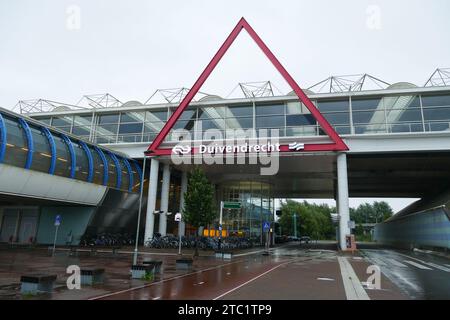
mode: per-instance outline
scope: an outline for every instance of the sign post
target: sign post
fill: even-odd
[[[178,225],[179,241],[179,245],[178,254],[181,255],[182,239],[181,233],[180,230],[182,217],[181,213],[176,213],[174,219],[177,223],[178,221]]]
[[[55,232],[54,244],[53,245],[52,256],[54,256],[56,248],[56,243],[58,231],[59,227],[61,223],[62,219],[61,215],[56,215],[54,224],[56,229]]]
[[[266,235],[266,240],[265,245],[267,253],[269,252],[269,235],[271,227],[270,226],[270,222],[266,221],[264,221],[263,224],[263,230]]]

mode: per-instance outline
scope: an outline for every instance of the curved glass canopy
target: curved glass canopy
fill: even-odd
[[[142,175],[140,165],[132,159],[128,159],[118,154],[54,130],[44,125],[40,125],[9,113],[0,113],[0,163],[37,171],[59,176],[102,185],[131,192],[138,191]]]

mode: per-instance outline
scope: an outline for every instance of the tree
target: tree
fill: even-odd
[[[279,223],[284,234],[294,235],[294,221],[293,216],[297,213],[297,225],[296,227],[299,235],[306,235],[316,239],[330,239],[334,237],[335,233],[331,218],[331,212],[335,212],[335,208],[331,208],[327,205],[321,205],[311,204],[305,201],[301,203],[291,200],[287,200],[286,202],[282,202],[281,206],[282,214],[279,220]]]
[[[214,198],[214,189],[212,185],[208,180],[204,172],[196,166],[191,172],[189,176],[187,190],[184,195],[185,202],[183,212],[184,221],[188,223],[196,229],[196,242],[194,255],[198,257],[198,248],[197,244],[198,240],[198,231],[201,226],[205,226],[213,222],[216,217],[216,210],[213,202]]]
[[[393,215],[393,210],[387,202],[383,201],[379,202],[375,201],[374,203],[364,203],[360,205],[355,209],[351,208],[350,213],[351,220],[355,221],[356,225],[355,232],[356,237],[360,240],[369,241],[371,240],[371,236],[367,232],[367,228],[362,227],[364,223],[370,224],[379,223],[384,221]]]
[[[388,203],[384,201],[378,202],[377,201],[372,204],[366,203],[361,204],[355,209],[350,209],[350,213],[351,219],[355,221],[356,224],[367,223],[378,223],[384,221],[393,215],[393,210]]]

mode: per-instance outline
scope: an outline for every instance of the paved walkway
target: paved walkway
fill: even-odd
[[[0,249],[0,299],[100,299],[104,300],[131,299],[157,300],[162,299],[224,299],[248,299],[263,300],[286,299],[294,300],[301,299],[403,299],[408,298],[383,274],[381,278],[382,289],[372,289],[364,285],[368,278],[367,269],[373,262],[360,255],[343,255],[322,245],[306,246],[295,243],[272,248],[269,255],[263,255],[264,249],[252,249],[236,252],[231,261],[216,259],[211,251],[201,251],[201,256],[194,259],[194,266],[190,271],[178,270],[175,266],[175,260],[179,257],[175,251],[159,250],[148,250],[139,256],[141,260],[149,258],[163,261],[163,272],[152,282],[130,279],[129,271],[132,258],[132,248],[124,248],[114,255],[109,249],[92,257],[88,251],[80,251],[77,256],[68,256],[69,251],[59,250],[54,257],[49,256],[46,249]],[[21,275],[30,272],[47,272],[57,274],[58,278],[54,292],[33,297],[24,297],[19,294]],[[66,268],[70,265],[105,268],[106,274],[105,283],[101,285],[83,286],[81,290],[68,290],[66,286]],[[185,251],[188,256],[194,253]]]

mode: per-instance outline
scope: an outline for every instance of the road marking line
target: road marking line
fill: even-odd
[[[413,261],[408,260],[404,260],[404,262],[412,265],[420,269],[425,270],[432,270],[431,268],[424,266]]]
[[[408,267],[404,264],[396,260],[391,258],[387,258],[392,264],[398,267],[401,267],[406,268]]]
[[[324,281],[335,281],[335,279],[329,278],[317,278],[317,280]]]
[[[348,260],[344,257],[337,257],[339,264],[344,285],[344,289],[346,294],[347,300],[370,300],[370,299],[367,293],[364,289],[362,285]]]
[[[414,257],[409,256],[404,254],[399,253],[399,254],[412,259],[418,261],[423,264],[429,266],[433,267],[442,271],[449,272],[450,272],[450,269],[437,264],[431,262],[427,262]],[[449,265],[445,265],[449,267],[450,267]]]
[[[146,288],[154,285],[178,279],[196,274],[203,272],[209,271],[230,265],[242,262],[244,262],[244,260],[240,260],[232,262],[213,267],[197,271],[174,277],[161,280],[160,281],[132,288],[110,293],[103,295],[90,298],[87,300],[97,300],[116,295],[128,292]]]
[[[213,299],[213,300],[217,300],[227,295],[248,284],[269,273],[284,265],[291,263],[293,261],[289,261],[284,263],[283,263],[272,268],[255,277],[228,291],[220,295]]]
[[[371,258],[372,261],[375,262],[376,265],[381,266],[387,266],[387,264],[380,259],[378,258]]]
[[[446,267],[441,266],[434,263],[429,262],[425,263],[430,266],[445,272],[450,272],[450,269]]]

